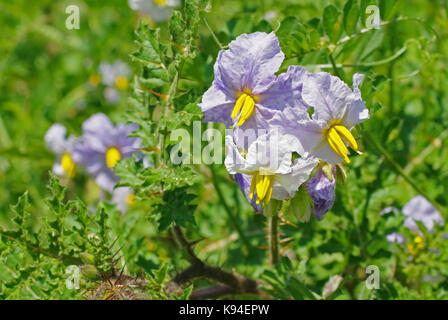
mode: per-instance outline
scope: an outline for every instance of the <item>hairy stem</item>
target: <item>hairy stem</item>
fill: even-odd
[[[280,259],[279,258],[279,222],[278,211],[280,202],[275,200],[271,200],[271,201],[265,208],[265,213],[268,219],[269,241],[269,261],[271,266],[278,264]]]

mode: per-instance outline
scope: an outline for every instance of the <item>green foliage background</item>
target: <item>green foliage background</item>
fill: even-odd
[[[441,236],[448,231],[446,224],[430,234],[421,225],[425,247],[410,259],[406,246],[390,245],[385,236],[395,231],[404,233],[411,242],[415,236],[402,226],[403,214],[379,214],[388,206],[400,208],[416,194],[425,194],[447,220],[448,151],[446,147],[448,118],[447,66],[448,58],[448,4],[444,1],[399,0],[299,1],[287,0],[223,1],[187,0],[169,21],[158,26],[129,8],[126,1],[31,1],[19,0],[0,3],[0,230],[0,299],[47,299],[120,298],[186,299],[191,292],[212,285],[208,279],[195,280],[172,293],[166,293],[165,284],[189,264],[174,240],[170,227],[173,223],[184,228],[188,239],[199,240],[193,248],[198,257],[210,264],[264,281],[263,287],[270,299],[448,299],[448,241]],[[263,215],[255,214],[223,166],[192,165],[174,166],[169,163],[169,152],[176,143],[167,139],[171,131],[179,127],[192,131],[192,122],[203,117],[196,104],[213,80],[213,65],[219,50],[241,33],[276,31],[286,58],[280,72],[293,64],[301,64],[311,71],[320,69],[338,75],[349,84],[354,72],[366,74],[361,90],[373,117],[356,132],[365,155],[352,157],[345,184],[338,184],[336,204],[322,222],[301,223],[283,209],[283,219],[292,222],[281,225],[283,262],[272,270],[267,263],[266,219]],[[80,135],[82,122],[95,112],[105,112],[116,122],[125,120],[140,124],[139,136],[149,150],[159,145],[161,152],[146,151],[156,168],[146,168],[134,159],[122,160],[116,168],[122,184],[133,187],[137,194],[137,203],[123,216],[106,200],[100,200],[98,187],[83,173],[65,186],[49,173],[55,157],[45,147],[43,138],[48,127],[55,122],[63,123],[71,134]],[[111,105],[104,99],[101,87],[89,88],[87,81],[102,61],[114,61],[118,59],[128,62],[133,71],[132,85],[117,105]],[[140,290],[114,295],[106,283],[117,278],[122,269],[129,281],[145,281]],[[81,30],[67,30],[65,8],[76,3],[81,9]],[[66,289],[66,267],[77,264],[82,270],[81,290]],[[366,6],[373,3],[380,8],[382,23],[381,29],[366,29]],[[377,265],[381,273],[380,290],[368,290],[365,285],[368,265]],[[344,278],[338,289],[329,295],[323,293],[326,282],[335,274]],[[235,295],[234,298],[260,298],[255,295]],[[166,95],[164,100],[144,88]]]

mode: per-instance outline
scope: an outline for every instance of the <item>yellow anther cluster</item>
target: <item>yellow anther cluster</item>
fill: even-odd
[[[232,119],[235,119],[240,113],[240,116],[237,125],[240,126],[248,119],[252,116],[255,110],[256,97],[252,96],[249,92],[243,92],[239,97],[236,102],[233,110],[231,115]]]
[[[154,0],[154,3],[159,6],[163,6],[162,7],[166,6],[167,0]]]
[[[331,147],[335,152],[339,156],[344,159],[348,163],[350,163],[350,159],[348,157],[349,152],[345,144],[347,143],[353,150],[357,151],[358,147],[357,143],[351,132],[344,126],[340,125],[334,125],[326,130],[326,134],[327,140]]]
[[[62,167],[69,178],[73,178],[75,175],[76,169],[76,165],[74,161],[72,159],[69,153],[64,153],[62,157],[61,162]]]
[[[126,202],[129,206],[133,206],[136,202],[136,198],[134,194],[129,194],[127,197]]]
[[[408,251],[411,256],[415,257],[418,253],[418,252],[424,248],[424,241],[422,237],[418,235],[413,239],[413,242],[409,244],[408,245]]]
[[[126,90],[129,86],[129,82],[127,78],[123,76],[118,76],[115,81],[115,85],[117,88],[118,89],[122,91]]]
[[[250,189],[250,198],[253,199],[254,193],[256,189],[256,203],[258,204],[265,199],[265,204],[269,203],[272,195],[274,180],[274,175],[262,175],[258,173],[255,173],[252,178]]]
[[[110,147],[107,151],[105,156],[106,160],[106,165],[110,168],[114,168],[117,163],[121,158],[121,154],[118,148],[114,147]]]

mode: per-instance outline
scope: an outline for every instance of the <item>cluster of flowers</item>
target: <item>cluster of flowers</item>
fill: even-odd
[[[47,146],[57,157],[52,170],[55,175],[67,177],[71,179],[75,177],[78,166],[82,166],[95,180],[96,184],[104,190],[112,194],[112,202],[117,204],[117,209],[123,212],[126,211],[128,205],[132,204],[134,200],[133,192],[130,188],[124,187],[114,188],[119,179],[114,172],[114,168],[119,160],[130,157],[135,153],[140,157],[141,139],[133,137],[129,137],[130,133],[138,129],[138,125],[134,124],[118,124],[115,126],[107,116],[101,113],[92,116],[82,124],[82,137],[67,136],[67,129],[61,124],[57,123],[52,125],[48,130],[44,138]]]
[[[350,163],[348,147],[358,152],[358,145],[351,132],[353,127],[369,118],[369,114],[358,88],[363,76],[356,73],[353,78],[353,90],[339,78],[323,72],[311,73],[299,66],[290,66],[285,73],[275,76],[285,58],[275,33],[256,32],[251,34],[242,34],[229,44],[228,49],[219,52],[214,68],[215,79],[211,87],[205,92],[200,106],[204,114],[204,121],[224,123],[229,129],[226,138],[226,154],[225,165],[230,174],[234,174],[237,182],[248,200],[257,211],[261,211],[272,199],[282,200],[294,197],[300,186],[304,185],[312,200],[307,210],[307,217],[312,211],[318,220],[333,206],[335,195],[336,166],[344,162]]]
[[[95,87],[101,84],[105,87],[104,92],[104,96],[107,101],[112,104],[115,104],[119,102],[121,98],[120,92],[128,89],[129,85],[129,78],[131,73],[129,68],[127,64],[120,60],[118,60],[112,63],[102,62],[99,66],[98,73],[94,73],[89,77],[88,81],[91,86]]]
[[[407,244],[407,248],[410,255],[412,257],[416,256],[420,250],[422,250],[425,246],[424,236],[417,225],[416,221],[422,222],[429,233],[433,233],[435,228],[436,223],[442,227],[444,224],[444,220],[442,216],[432,204],[427,199],[420,195],[413,197],[407,204],[406,202],[401,211],[406,217],[403,223],[403,225],[413,233],[413,238],[408,240],[403,234],[396,232],[391,233],[387,237],[387,241],[391,243],[398,243],[399,245],[403,245]],[[385,215],[391,213],[399,213],[398,209],[394,207],[388,207],[381,212],[380,215]],[[448,237],[448,234],[443,234],[444,239]]]

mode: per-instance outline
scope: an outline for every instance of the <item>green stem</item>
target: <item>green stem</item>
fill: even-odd
[[[224,48],[224,47],[219,40],[209,25],[206,19],[204,17],[203,20],[207,28],[211,34],[214,40],[221,50],[225,49]]]
[[[445,139],[448,138],[448,129],[446,129],[435,139],[416,157],[411,161],[409,163],[404,169],[405,174],[410,174],[416,166],[423,162],[427,156],[431,154],[435,149],[441,148]]]
[[[278,210],[280,202],[275,200],[271,200],[269,204],[265,206],[264,211],[267,217],[269,222],[268,226],[269,234],[269,261],[271,266],[278,264],[280,260],[279,249],[279,225]]]
[[[405,181],[418,193],[425,197],[429,201],[430,201],[435,208],[441,212],[445,212],[442,206],[434,200],[422,189],[416,183],[401,167],[393,158],[387,150],[379,143],[374,139],[368,131],[363,131],[363,138],[366,139],[368,144],[374,146],[384,157],[398,174],[402,176]]]
[[[249,253],[251,247],[250,243],[245,235],[237,218],[234,214],[232,210],[227,203],[223,193],[219,184],[217,176],[213,166],[210,167],[210,168],[212,175],[212,181],[221,203],[229,217],[231,222],[239,235],[239,236],[244,244]]]
[[[407,46],[404,46],[393,55],[387,58],[381,60],[356,64],[325,64],[309,65],[305,65],[306,67],[321,68],[354,68],[371,67],[389,63],[400,57],[407,50]]]
[[[333,56],[331,52],[329,52],[329,58],[331,62],[331,64],[333,68],[335,75],[339,77],[340,78],[341,78],[338,70]]]

